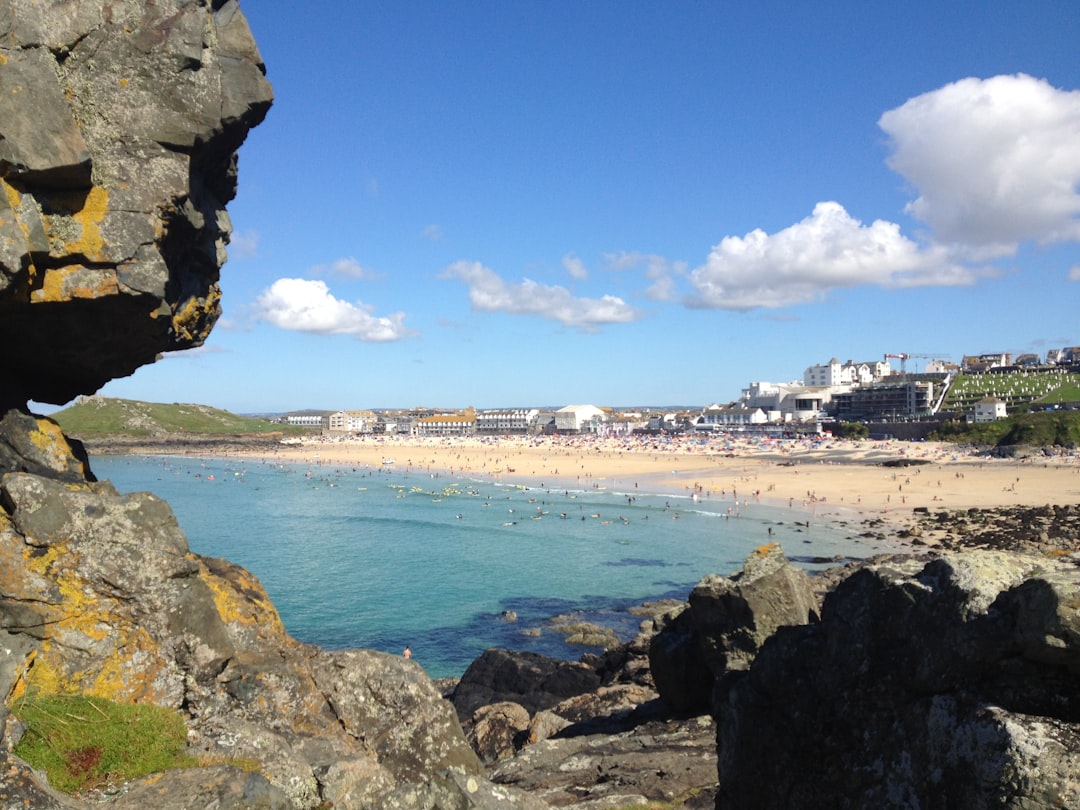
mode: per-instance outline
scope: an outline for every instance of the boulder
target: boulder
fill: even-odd
[[[486,651],[470,665],[456,686],[452,700],[460,718],[465,721],[481,706],[504,701],[514,702],[522,706],[531,714],[539,710],[550,708],[566,698],[594,691],[600,684],[600,678],[595,669],[583,663],[568,662],[529,652],[519,652],[502,649],[491,649]]]
[[[524,707],[512,702],[499,702],[478,708],[470,720],[467,737],[472,747],[485,763],[491,763],[512,756],[525,740],[530,724],[530,715]]]
[[[820,623],[781,628],[761,648],[748,671],[725,681],[717,696],[719,805],[728,808],[782,806],[849,808],[880,806],[971,808],[975,807],[1080,807],[1080,691],[1076,687],[1080,664],[1080,615],[1076,610],[1080,571],[1075,559],[970,550],[929,560],[913,558],[866,565],[845,580],[824,601]]]
[[[263,120],[273,100],[262,60],[236,0],[73,0],[69,2],[0,0],[0,259],[1,340],[8,346],[32,346],[35,350],[8,353],[0,412],[25,406],[27,400],[61,404],[155,360],[162,352],[201,346],[220,313],[219,275],[231,229],[224,206],[236,195],[236,153],[251,128]]]
[[[660,631],[653,637],[649,650],[650,668],[660,696],[675,712],[687,714],[701,713],[710,709],[714,684],[729,673],[747,669],[764,641],[779,627],[803,624],[817,617],[818,602],[813,583],[804,570],[788,563],[779,544],[773,543],[756,549],[746,560],[741,571],[730,577],[709,574],[693,588],[686,610],[676,609],[662,618]]]

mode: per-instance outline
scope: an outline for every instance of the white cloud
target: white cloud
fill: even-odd
[[[398,340],[413,334],[404,324],[404,313],[398,313],[385,317],[377,317],[371,314],[372,308],[361,303],[354,304],[335,298],[323,281],[292,278],[280,278],[260,294],[255,302],[256,318],[282,329],[326,335],[347,334],[364,341],[379,342]]]
[[[1068,281],[1080,281],[1080,265],[1075,265],[1071,267],[1068,273]]]
[[[886,163],[913,184],[919,196],[906,207],[909,212],[932,228],[935,240],[967,246],[969,255],[984,257],[1013,253],[1020,241],[1050,242],[1080,240],[1080,91],[1060,91],[1045,81],[1022,74],[997,76],[988,79],[968,78],[916,97],[882,115],[878,124],[890,137],[893,152]]]
[[[742,237],[728,236],[712,249],[705,264],[689,273],[696,294],[687,302],[690,306],[744,310],[760,307],[780,307],[820,300],[829,289],[872,284],[888,287],[971,284],[977,273],[948,261],[946,250],[934,247],[924,249],[901,234],[898,224],[879,220],[866,227],[836,202],[817,203],[811,216],[770,236],[758,228]]]
[[[605,256],[610,269],[620,271],[644,268],[646,278],[652,282],[646,289],[645,294],[649,299],[657,301],[667,301],[674,298],[676,290],[676,277],[685,275],[687,271],[687,262],[673,261],[658,255],[624,251],[617,254],[609,254]]]
[[[571,253],[567,253],[562,260],[562,265],[572,278],[579,280],[585,280],[588,276],[588,271],[582,260]]]
[[[369,280],[377,278],[378,274],[371,271],[362,266],[354,257],[343,257],[326,264],[313,265],[308,272],[314,276],[330,275],[357,280]]]
[[[429,224],[422,229],[421,234],[423,238],[434,242],[441,241],[444,235],[441,227],[437,224]]]
[[[527,279],[518,284],[508,284],[493,271],[477,262],[460,261],[447,268],[442,277],[460,280],[468,284],[470,301],[475,310],[533,315],[554,320],[567,326],[579,327],[587,330],[603,324],[632,322],[640,319],[641,313],[616,296],[605,295],[598,299],[576,298],[564,287],[542,285]]]

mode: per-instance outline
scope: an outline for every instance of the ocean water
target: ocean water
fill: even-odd
[[[297,639],[330,648],[369,648],[399,654],[407,644],[432,677],[459,676],[486,648],[507,647],[576,660],[587,648],[569,645],[547,623],[556,615],[570,614],[614,629],[624,640],[633,636],[640,620],[625,610],[648,599],[673,596],[682,599],[705,574],[736,572],[753,547],[776,540],[791,560],[812,567],[820,558],[862,558],[885,548],[846,529],[806,523],[808,515],[795,508],[739,503],[713,495],[698,500],[670,493],[550,489],[497,481],[401,472],[391,467],[310,466],[247,460],[156,456],[103,456],[90,459],[93,471],[123,492],[149,491],[168,501],[194,552],[237,562],[258,576],[274,602],[288,631]]]

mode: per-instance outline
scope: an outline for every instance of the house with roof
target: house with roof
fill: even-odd
[[[538,409],[513,408],[504,409],[481,410],[476,413],[476,434],[489,436],[508,435],[524,435],[537,432],[540,413]]]
[[[371,433],[377,420],[376,414],[371,411],[344,410],[331,413],[326,417],[326,430],[330,433]]]
[[[985,397],[975,403],[973,411],[969,418],[973,423],[986,423],[995,421],[1006,418],[1007,414],[1007,405],[1005,401],[994,397]]]
[[[413,422],[412,433],[417,436],[432,437],[465,436],[475,435],[477,422],[476,413],[471,409],[460,413],[452,414],[436,414],[419,418]]]
[[[762,408],[747,406],[741,403],[726,405],[713,404],[704,409],[697,420],[696,429],[718,431],[736,428],[744,428],[749,426],[764,425],[770,421],[769,416]]]

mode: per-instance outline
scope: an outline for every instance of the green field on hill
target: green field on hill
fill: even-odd
[[[941,410],[946,413],[970,411],[978,401],[988,397],[993,397],[1004,401],[1010,414],[1031,404],[1054,404],[1080,401],[1080,374],[1060,371],[1016,371],[1007,373],[960,374],[953,382]]]
[[[301,428],[274,423],[265,418],[240,416],[223,410],[196,404],[166,404],[100,397],[86,397],[51,416],[67,435],[82,438],[113,436],[127,436],[139,438],[159,437],[174,434],[227,435],[282,433],[290,435],[308,432]]]

